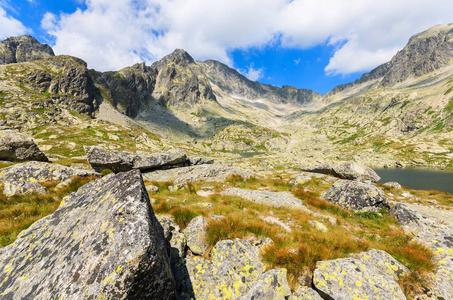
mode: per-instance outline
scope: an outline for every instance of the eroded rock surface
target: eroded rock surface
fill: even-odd
[[[355,258],[344,258],[328,261],[319,261],[317,262],[313,280],[314,286],[324,299],[387,299],[389,300],[406,299],[400,287],[392,277],[380,271],[373,266],[365,263]]]
[[[50,299],[94,299],[174,299],[175,284],[171,273],[168,249],[162,228],[155,217],[139,171],[134,171],[108,176],[89,183],[67,197],[55,213],[34,223],[29,229],[23,232],[13,244],[0,250],[0,296],[4,299]]]
[[[144,171],[186,163],[188,160],[186,153],[180,149],[170,149],[166,151],[157,153],[149,153],[143,152],[133,153],[122,151],[118,151],[114,150],[110,151],[98,146],[84,146],[85,151],[87,154],[87,158],[91,165],[95,168],[101,169],[106,168],[111,169],[114,173],[137,169]]]
[[[270,206],[279,207],[298,208],[307,209],[300,199],[294,197],[291,193],[287,192],[275,192],[252,190],[243,189],[235,188],[231,188],[222,192],[221,194],[231,196],[237,196],[249,201],[260,204],[264,204]]]
[[[23,161],[29,160],[40,161],[48,161],[48,158],[46,156],[38,147],[30,137],[15,130],[0,130],[0,160]]]
[[[16,37],[11,37],[4,40],[0,42],[0,64],[7,64],[24,62],[37,60],[46,58],[54,56],[54,53],[52,49],[49,45],[39,43],[36,39],[31,36],[27,35]]]
[[[321,194],[321,198],[334,203],[342,207],[342,208],[354,211],[377,211],[383,208],[390,209],[390,206],[382,190],[372,185],[355,181],[347,180],[342,180],[336,182],[327,190]]]

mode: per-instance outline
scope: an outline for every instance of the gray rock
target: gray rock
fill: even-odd
[[[183,182],[185,183],[180,183],[168,186],[168,190],[172,193],[174,193],[180,190],[188,187],[187,183]]]
[[[382,185],[388,187],[393,188],[399,190],[401,190],[402,187],[401,186],[398,182],[387,182]]]
[[[171,273],[168,249],[162,229],[154,215],[139,170],[115,175],[110,175],[87,184],[69,196],[55,213],[34,223],[29,229],[23,232],[13,244],[0,250],[0,287],[2,298],[9,299],[90,299],[98,298],[113,299],[174,299],[175,284]]]
[[[47,192],[45,188],[40,184],[36,182],[24,181],[7,181],[4,185],[4,189],[3,194],[6,196],[22,195],[32,193],[37,193],[44,194]]]
[[[319,294],[313,289],[308,287],[300,286],[295,292],[289,296],[288,300],[323,300]]]
[[[336,182],[327,190],[321,194],[321,198],[334,203],[345,209],[346,209],[358,212],[363,211],[377,211],[383,208],[390,209],[390,206],[382,190],[372,185],[355,181],[347,180],[342,180]]]
[[[149,170],[186,163],[188,159],[186,153],[180,149],[170,149],[166,151],[158,153],[146,153],[142,152],[138,153],[133,153],[114,150],[110,151],[98,146],[84,146],[85,151],[87,154],[87,159],[94,168],[102,169],[107,168],[116,173],[136,169],[143,171]]]
[[[245,179],[249,178],[254,175],[251,171],[220,164],[205,164],[194,166],[184,167],[166,170],[157,170],[152,172],[144,173],[143,175],[146,180],[153,181],[172,181],[176,183],[189,182],[194,182],[202,180],[209,182],[223,182],[232,175],[239,175]]]
[[[63,181],[78,176],[82,177],[91,176],[103,176],[100,174],[95,172],[82,170],[51,163],[30,161],[32,162],[29,162],[17,164],[0,170],[0,182],[28,181],[37,182],[42,182],[58,180]]]
[[[342,179],[355,180],[363,182],[367,182],[369,181],[373,182],[377,182],[381,179],[372,169],[362,165],[353,161],[350,161],[342,163],[336,165],[326,164],[319,165],[312,168],[303,169],[303,171],[318,173],[335,176]]]
[[[29,160],[40,161],[48,161],[48,159],[42,151],[41,151],[30,137],[17,131],[13,130],[0,130],[0,160],[23,161]]]
[[[265,300],[269,299],[278,300],[285,300],[291,294],[291,290],[288,284],[287,279],[287,273],[286,269],[275,269],[267,272],[261,275],[254,283],[252,287],[246,295],[237,299],[240,300]]]
[[[197,155],[199,156],[189,156],[188,158],[190,166],[191,165],[196,165],[209,164],[213,164],[215,159],[204,156]]]
[[[159,191],[159,188],[157,186],[153,185],[148,185],[147,187],[146,185],[146,190],[149,192],[153,192],[155,193]]]
[[[343,163],[333,166],[333,171],[335,172],[336,176],[342,179],[355,180],[363,182],[371,181],[372,182],[379,182],[380,178],[375,171],[358,163],[351,161]]]
[[[344,258],[328,261],[318,261],[314,273],[313,283],[316,289],[324,299],[386,299],[391,300],[402,299],[406,299],[400,287],[392,277],[378,270],[372,265],[366,264],[359,260],[354,258]]]
[[[191,299],[190,295],[192,295],[192,299],[235,299],[246,294],[250,290],[257,279],[263,274],[265,269],[263,264],[258,257],[256,248],[249,243],[239,239],[218,242],[212,250],[212,260],[207,260],[200,257],[194,257],[179,261],[176,274],[178,274],[176,281],[180,284],[178,288],[179,292],[178,299]],[[184,274],[184,270],[187,270],[186,278],[178,276]],[[188,281],[191,285],[187,286]]]
[[[434,258],[437,268],[430,281],[429,293],[433,299],[449,299],[453,293],[453,230],[451,225],[453,218],[453,213],[449,211],[409,204],[396,203],[390,211],[390,214],[395,215],[399,222],[402,226],[405,233],[409,235],[414,236],[413,239],[425,245],[433,251],[435,255]]]
[[[208,249],[209,245],[206,241],[206,228],[208,224],[207,220],[201,216],[198,216],[191,220],[187,227],[182,231],[186,237],[187,241],[187,245],[191,251],[195,254],[199,255],[203,255]]]
[[[4,40],[0,42],[0,64],[7,64],[24,62],[37,60],[46,58],[54,56],[54,53],[52,49],[49,45],[40,43],[34,38],[28,35],[24,35],[19,37],[11,37]]]
[[[161,225],[163,229],[165,238],[169,241],[170,241],[173,233],[181,231],[180,230],[180,228],[176,223],[173,216],[161,215],[157,214],[156,217],[158,221]]]
[[[174,232],[171,237],[170,241],[171,252],[172,258],[173,260],[173,257],[183,258],[186,256],[187,240],[184,234],[179,232]]]
[[[380,250],[372,249],[368,251],[356,254],[353,254],[352,257],[358,259],[367,265],[372,265],[377,269],[385,274],[389,275],[396,281],[409,274],[410,270],[399,262],[389,254],[387,252]]]
[[[275,207],[281,207],[296,208],[307,209],[300,199],[294,197],[291,193],[287,192],[275,192],[252,190],[243,189],[235,188],[230,188],[220,193],[223,195],[233,196],[237,196],[249,201],[260,204],[263,204]]]

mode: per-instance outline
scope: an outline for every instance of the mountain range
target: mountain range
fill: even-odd
[[[436,26],[413,36],[405,47],[394,56],[390,62],[381,65],[354,82],[336,87],[325,95],[309,90],[289,86],[277,87],[252,81],[221,62],[209,60],[203,62],[195,61],[185,50],[179,49],[148,66],[143,62],[117,71],[99,72],[89,69],[83,60],[65,55],[55,56],[51,47],[40,43],[31,36],[12,37],[0,42],[0,125],[20,130],[32,135],[43,150],[57,156],[79,155],[82,144],[103,144],[109,148],[136,147],[143,149],[161,149],[170,144],[184,147],[191,151],[232,160],[245,156],[251,156],[247,163],[264,167],[275,166],[300,166],[352,159],[374,167],[413,165],[453,168],[452,124],[453,94],[453,24]],[[130,143],[120,143],[125,137],[124,128],[131,128]],[[67,150],[53,153],[56,143]],[[63,143],[66,137],[74,143]],[[105,132],[109,125],[112,132]]]

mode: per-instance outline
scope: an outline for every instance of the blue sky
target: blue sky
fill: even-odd
[[[393,55],[406,44],[410,36],[437,24],[453,22],[453,1],[447,0],[211,0],[0,0],[0,39],[21,34],[31,34],[41,42],[50,44],[56,53],[73,55],[84,59],[90,67],[101,71],[116,70],[144,60],[149,64],[178,48],[186,49],[196,60],[217,59],[235,68],[251,79],[278,86],[287,85],[310,89],[323,94],[339,84],[353,81],[380,64],[390,60]]]

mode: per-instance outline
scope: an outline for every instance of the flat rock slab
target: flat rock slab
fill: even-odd
[[[344,258],[328,261],[318,261],[314,273],[313,282],[316,289],[324,299],[382,299],[395,300],[399,299],[404,300],[406,299],[400,287],[392,277],[383,273],[372,266],[361,261],[355,258]]]
[[[6,299],[174,299],[175,286],[170,267],[169,255],[163,231],[154,214],[139,171],[130,172],[112,175],[90,182],[66,198],[55,213],[34,223],[29,229],[21,233],[14,243],[0,250],[0,298]]]
[[[254,203],[263,204],[275,207],[300,208],[303,209],[307,209],[300,199],[297,198],[288,192],[275,192],[252,190],[243,189],[235,188],[230,188],[220,193],[223,195],[233,196],[237,196]]]
[[[153,153],[141,152],[133,153],[129,152],[112,150],[110,151],[98,146],[84,146],[84,149],[87,155],[87,159],[94,169],[100,169],[107,168],[116,173],[136,169],[144,171],[161,168],[167,166],[171,166],[181,164],[188,163],[188,158],[185,152],[181,149],[170,149],[163,152]]]
[[[327,190],[321,194],[321,198],[336,204],[345,209],[346,209],[358,212],[365,211],[377,211],[383,208],[390,209],[390,206],[384,192],[380,189],[370,184],[349,180],[342,180],[336,182]]]
[[[346,162],[334,165],[330,164],[324,164],[316,166],[311,168],[306,168],[302,170],[304,171],[318,173],[335,176],[342,179],[354,180],[364,182],[377,182],[381,179],[374,170],[361,164],[357,163],[353,161]]]
[[[48,161],[48,159],[44,153],[43,153],[29,136],[14,130],[0,130],[0,160],[21,161],[33,160],[36,161]]]
[[[232,175],[239,175],[246,179],[254,175],[252,172],[231,166],[220,164],[203,164],[205,165],[200,165],[164,170],[158,170],[142,174],[145,180],[162,182],[169,181],[174,181],[175,183],[190,182],[194,182],[202,180],[209,182],[223,182]]]

